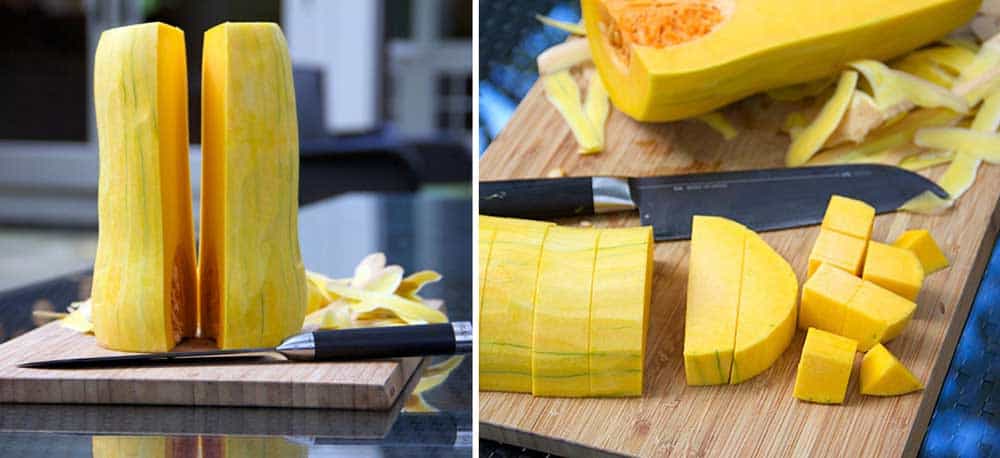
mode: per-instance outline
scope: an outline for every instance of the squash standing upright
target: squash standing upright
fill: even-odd
[[[115,350],[153,352],[170,350],[181,338],[195,335],[197,330],[194,242],[188,169],[187,88],[184,38],[182,30],[160,23],[149,23],[106,30],[101,36],[94,61],[94,95],[100,159],[98,196],[99,234],[92,289],[94,330],[99,345]]]
[[[203,162],[199,275],[199,297],[202,313],[202,334],[214,338],[221,349],[275,345],[301,328],[307,304],[307,286],[297,235],[298,161],[297,122],[290,59],[284,38],[278,26],[272,23],[223,23],[206,32],[204,41],[202,99]]]

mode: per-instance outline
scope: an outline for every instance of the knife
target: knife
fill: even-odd
[[[894,211],[910,199],[928,190],[942,199],[949,195],[936,184],[921,175],[893,166],[864,164],[771,169],[634,178],[604,176],[498,181],[484,181],[479,184],[479,212],[486,215],[543,219],[639,210],[641,224],[653,226],[656,241],[690,239],[692,216],[697,215],[723,216],[739,222],[756,231],[784,229],[820,223],[831,195],[836,194],[865,201],[881,213]]]
[[[191,363],[196,362],[210,362],[267,353],[278,353],[292,361],[350,361],[374,359],[461,353],[471,352],[473,332],[471,322],[461,321],[450,323],[315,331],[296,334],[286,339],[275,348],[267,348],[155,353],[119,356],[65,359],[30,362],[18,365],[23,368],[56,369],[105,368]]]

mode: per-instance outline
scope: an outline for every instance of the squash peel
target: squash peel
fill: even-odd
[[[574,35],[583,36],[587,35],[585,29],[581,24],[562,21],[540,14],[536,14],[535,19],[547,26],[559,29]]]
[[[730,140],[738,135],[737,129],[727,120],[723,114],[717,111],[714,111],[697,116],[697,119],[703,122],[721,135],[722,135],[725,140]]]
[[[537,64],[540,75],[545,75],[554,74],[566,70],[583,63],[590,61],[591,57],[587,41],[580,39],[570,40],[549,48],[542,52],[536,59]]]
[[[584,111],[594,130],[602,149],[605,142],[605,127],[610,111],[610,102],[607,92],[599,75],[596,72],[591,75],[587,88],[584,105]]]
[[[850,66],[858,70],[872,87],[876,104],[887,114],[893,112],[894,107],[906,106],[909,102],[917,106],[928,108],[944,107],[959,113],[967,113],[970,105],[962,98],[942,87],[904,72],[892,69],[880,62],[872,60],[864,60],[851,63]]]
[[[585,112],[580,100],[579,87],[567,69],[555,73],[542,76],[546,97],[557,109],[568,124],[580,147],[579,151],[583,154],[595,153],[600,152],[603,148],[601,136]]]
[[[845,71],[841,76],[833,96],[828,100],[812,123],[801,132],[792,142],[786,155],[785,162],[787,166],[800,166],[810,159],[822,146],[834,131],[847,110],[852,98],[858,78],[858,73],[853,71]]]

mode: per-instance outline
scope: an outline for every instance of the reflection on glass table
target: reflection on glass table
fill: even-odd
[[[388,411],[352,411],[348,410],[161,406],[53,405],[21,404],[0,406],[0,456],[190,456],[239,456],[471,456],[471,359],[459,356],[429,358]],[[467,188],[434,192],[351,194],[318,202],[300,209],[300,242],[306,268],[333,277],[349,277],[356,263],[372,252],[385,252],[390,261],[409,271],[432,269],[442,273],[443,281],[427,286],[420,294],[444,300],[444,309],[451,320],[471,320],[472,225],[470,196]],[[90,271],[86,271],[0,293],[0,342],[10,339],[45,323],[35,311],[63,311],[70,302],[89,298]]]

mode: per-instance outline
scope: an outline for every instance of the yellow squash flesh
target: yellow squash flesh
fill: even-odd
[[[582,0],[582,12],[594,62],[608,88],[612,101],[622,111],[639,121],[670,121],[698,115],[761,91],[819,79],[839,72],[846,63],[861,59],[885,60],[897,56],[943,36],[972,18],[979,6],[978,0],[888,0],[884,1],[850,0],[835,2],[792,2],[785,0],[704,0],[700,1],[650,0],[635,2],[624,0]]]
[[[480,227],[492,227],[495,231],[487,269],[488,274],[484,280],[480,311],[479,353],[480,357],[480,389],[487,391],[531,392],[531,354],[535,293],[542,245],[552,224],[530,221],[480,216]]]
[[[694,216],[692,226],[691,250],[689,264],[683,352],[686,377],[688,385],[712,385],[729,383],[736,330],[745,239],[747,230],[744,226],[724,218],[705,216]]]
[[[209,30],[205,33],[202,90],[203,154],[199,287],[203,335],[214,338],[220,348],[248,348],[274,345],[301,329],[307,305],[307,285],[299,248],[297,224],[298,192],[298,137],[294,90],[287,46],[279,27],[272,23],[224,23]]]
[[[761,238],[757,234],[747,231],[743,261],[741,286],[730,383],[734,384],[743,382],[769,368],[785,350],[790,343],[795,331],[798,293],[798,281],[790,265]]]
[[[881,344],[875,346],[865,354],[861,364],[859,389],[862,394],[881,396],[894,396],[922,390],[924,385],[893,355]]]
[[[101,35],[94,62],[94,95],[100,155],[98,210],[100,226],[92,289],[94,331],[99,344],[107,348],[126,351],[157,352],[170,350],[183,337],[195,336],[197,329],[197,309],[194,244],[188,164],[187,90],[184,39],[182,30],[158,23],[150,23],[107,30]]]
[[[915,301],[922,286],[924,275],[923,267],[915,253],[907,249],[872,241],[869,241],[868,252],[865,261],[862,278],[877,284],[910,300]]]
[[[643,373],[646,335],[652,280],[653,258],[652,227],[643,227],[603,230],[599,233],[594,269],[590,316],[590,347],[589,351],[590,379],[590,396],[637,396],[643,393]]]
[[[854,340],[813,328],[809,328],[798,367],[793,396],[801,400],[818,403],[839,404],[843,402],[853,366],[857,344]]]
[[[589,379],[590,375],[589,364],[590,310],[598,231],[592,229],[555,226],[549,229],[540,256],[534,306],[533,333],[531,352],[531,393],[537,396],[586,396],[590,394]]]
[[[918,258],[922,265],[925,276],[949,266],[949,261],[940,248],[937,243],[927,230],[908,230],[893,242],[893,245],[899,247],[911,250]]]

